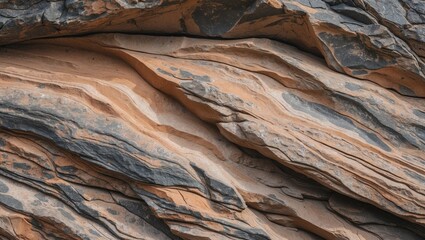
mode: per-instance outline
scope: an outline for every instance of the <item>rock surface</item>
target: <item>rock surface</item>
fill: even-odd
[[[84,34],[96,32],[116,32],[162,34],[185,34],[197,36],[230,38],[265,37],[283,41],[324,57],[328,65],[335,70],[362,79],[373,81],[385,88],[395,90],[403,95],[421,97],[425,97],[425,2],[417,0],[239,0],[234,1],[222,0],[86,0],[58,0],[54,1],[40,0],[11,0],[0,2],[0,43],[8,43],[28,39],[56,36]]]
[[[0,43],[9,44],[0,49],[0,239],[323,239],[425,239],[425,39],[425,6],[421,1],[337,0],[278,0],[106,1],[14,1],[0,1]],[[139,34],[189,35],[193,38],[178,36],[148,36]],[[98,32],[109,32],[85,36],[71,36]],[[36,38],[67,36],[60,38],[36,39]],[[130,35],[111,32],[139,33]]]

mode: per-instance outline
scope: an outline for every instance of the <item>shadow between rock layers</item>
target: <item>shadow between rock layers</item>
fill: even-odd
[[[232,1],[220,0],[78,1],[15,0],[0,2],[0,44],[14,44],[0,48],[0,239],[340,239],[425,239],[425,234],[425,49],[425,5],[422,1],[392,0],[248,0]],[[38,40],[15,44],[24,40],[95,33],[100,32],[132,33],[137,35],[110,34]],[[192,36],[223,39],[213,40],[164,36],[144,36],[140,33]],[[247,37],[263,37],[276,40],[252,39]],[[295,45],[304,52],[282,43]]]
[[[177,37],[157,37],[108,34],[77,38],[68,38],[32,41],[1,48],[0,65],[0,148],[1,154],[0,179],[1,235],[6,239],[405,239],[424,239],[424,231],[424,108],[424,99],[407,97],[373,83],[356,79],[329,70],[323,61],[284,44],[264,39],[229,40],[206,40]]]
[[[264,37],[286,42],[308,51],[324,57],[329,67],[335,70],[358,78],[372,81],[387,89],[391,89],[407,96],[425,97],[425,2],[417,0],[234,0],[86,0],[58,0],[54,1],[40,0],[14,0],[0,2],[0,43],[4,44],[35,38],[105,32],[144,33],[173,35],[178,34],[207,37],[233,38]]]

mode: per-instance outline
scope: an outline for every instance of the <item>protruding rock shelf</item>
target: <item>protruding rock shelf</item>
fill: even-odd
[[[286,42],[325,58],[328,66],[335,70],[358,78],[372,81],[385,88],[391,89],[407,96],[425,97],[425,69],[424,65],[425,49],[425,2],[418,0],[107,0],[58,0],[54,1],[40,0],[12,0],[0,2],[0,44],[44,37],[75,35],[104,32],[137,33],[168,35],[185,35],[220,38],[233,38],[264,37]]]

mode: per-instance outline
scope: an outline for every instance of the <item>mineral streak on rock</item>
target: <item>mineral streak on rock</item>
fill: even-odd
[[[419,128],[424,125],[420,113],[425,111],[422,99],[412,99],[374,84],[333,72],[320,59],[278,42],[254,39],[225,41],[109,34],[78,38],[40,40],[3,47],[1,57],[0,118],[1,182],[0,204],[4,211],[2,233],[6,238],[149,239],[386,239],[394,237],[401,239],[419,239],[423,237],[423,158],[424,142]]]
[[[43,0],[25,1],[16,0],[0,2],[0,44],[35,38],[68,35],[75,35],[99,32],[113,32],[171,34],[186,34],[195,36],[229,38],[265,37],[287,42],[310,52],[324,57],[329,67],[339,72],[345,73],[354,77],[375,82],[381,86],[398,92],[403,95],[421,97],[425,97],[425,71],[424,67],[425,47],[425,2],[416,0],[254,0],[143,0],[86,0],[82,1],[70,0],[47,1]]]
[[[0,2],[0,56],[0,239],[173,239],[243,239],[250,240],[377,239],[425,239],[425,29],[425,6],[421,1],[335,0],[178,0],[113,0],[109,1],[95,0],[76,1],[14,0]]]

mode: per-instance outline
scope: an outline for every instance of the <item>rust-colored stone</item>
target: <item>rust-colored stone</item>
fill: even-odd
[[[114,0],[26,1],[15,0],[0,2],[0,54],[0,239],[245,239],[249,240],[378,239],[425,239],[425,92],[424,43],[425,5],[418,1],[387,1],[384,8],[378,0],[249,0],[227,1],[223,0],[141,1]]]

